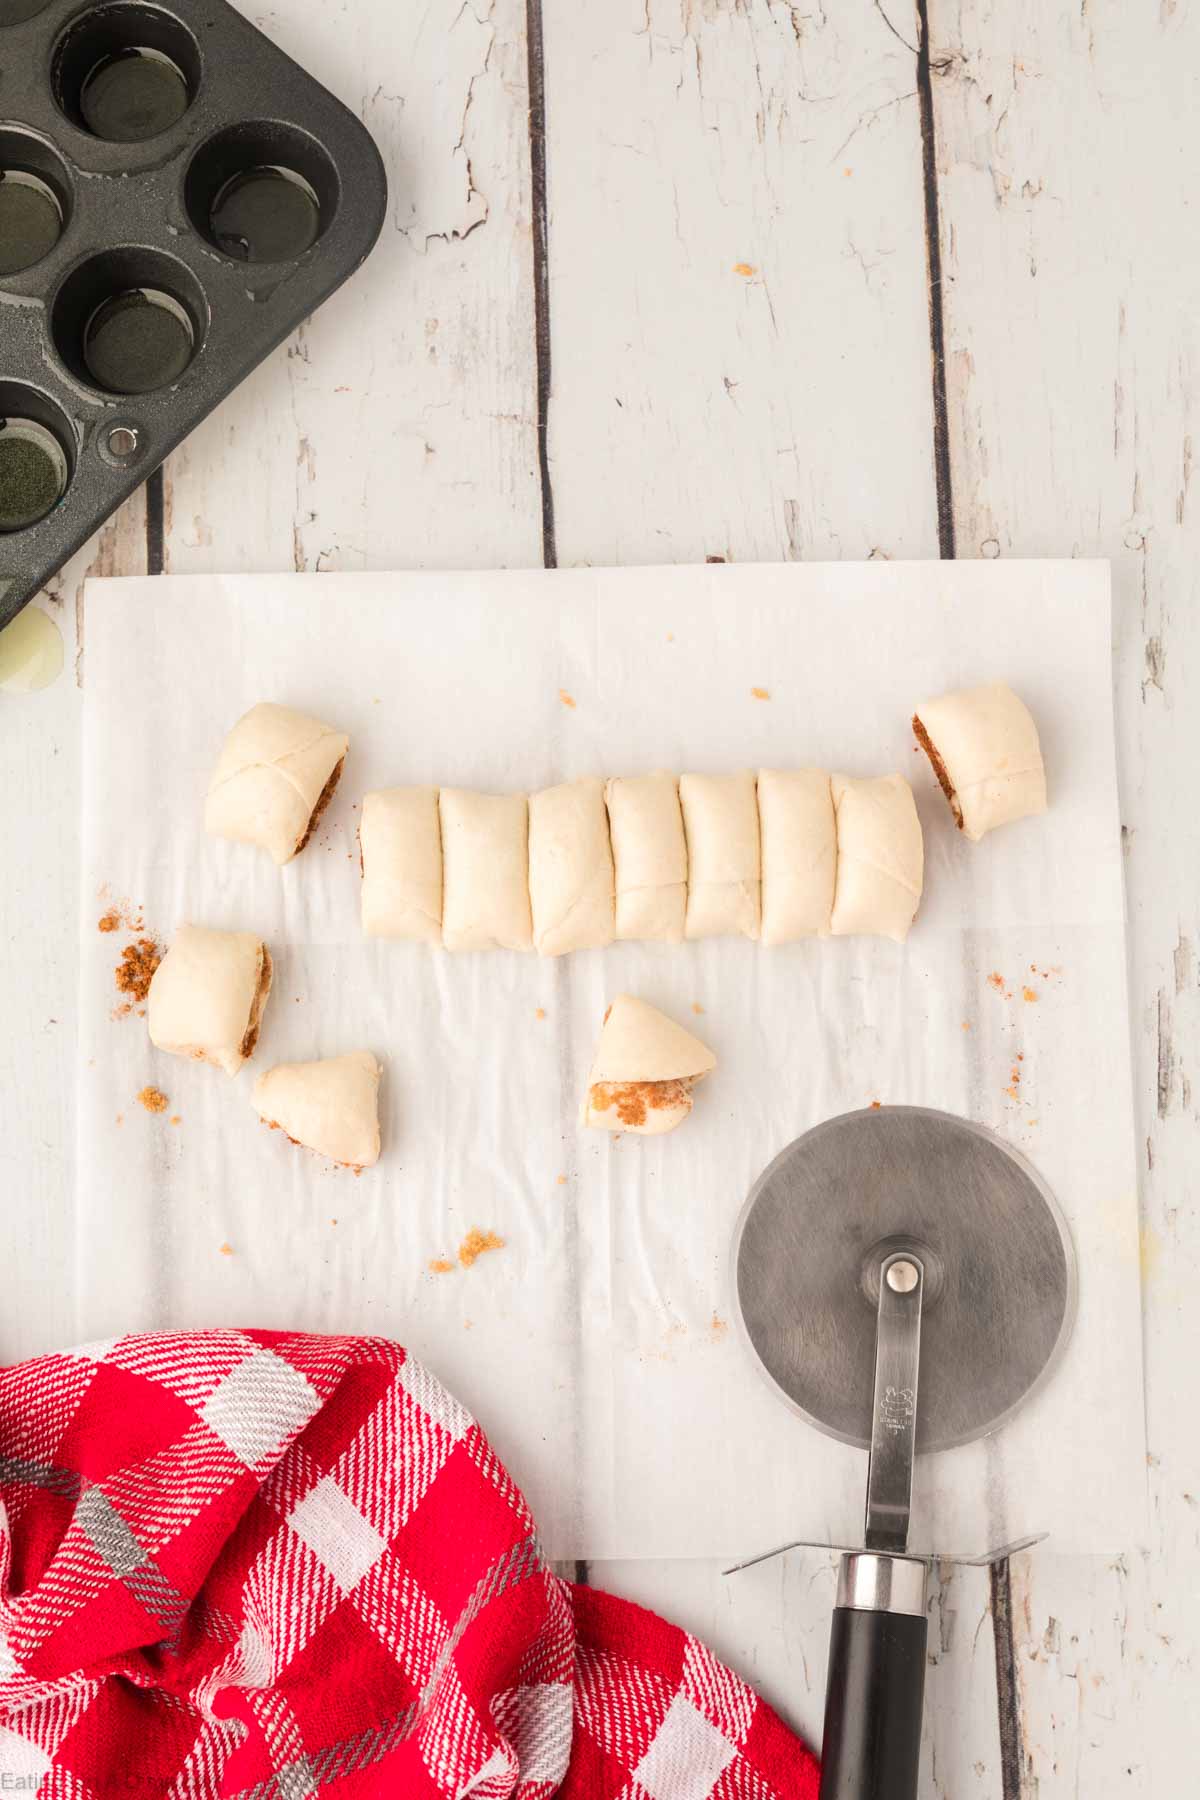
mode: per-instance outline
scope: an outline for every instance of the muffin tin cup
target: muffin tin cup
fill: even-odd
[[[17,221],[6,240],[11,267],[0,269],[0,626],[11,618],[187,433],[361,264],[377,238],[386,208],[386,180],[375,145],[357,118],[222,0],[44,0],[0,0],[0,65],[7,71],[0,134],[0,217]]]

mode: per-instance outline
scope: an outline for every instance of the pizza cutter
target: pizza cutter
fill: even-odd
[[[754,1358],[777,1394],[812,1426],[845,1443],[869,1450],[864,1546],[842,1550],[832,1629],[822,1755],[821,1800],[916,1800],[927,1636],[926,1585],[933,1560],[988,1564],[1038,1540],[1029,1539],[977,1556],[912,1555],[908,1552],[913,1455],[963,1445],[997,1429],[1047,1381],[1064,1351],[1074,1320],[1077,1286],[1075,1256],[1065,1220],[1041,1177],[1025,1159],[978,1125],[917,1106],[853,1112],[822,1123],[785,1149],[759,1178],[740,1214],[733,1245],[736,1312]]]

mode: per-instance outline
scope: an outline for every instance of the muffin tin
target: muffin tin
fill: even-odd
[[[7,622],[202,418],[365,259],[381,229],[388,195],[382,163],[369,133],[347,109],[223,0],[95,0],[0,0],[0,626]]]

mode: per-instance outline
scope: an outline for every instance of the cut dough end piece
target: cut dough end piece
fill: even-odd
[[[349,747],[349,737],[334,728],[287,707],[262,702],[249,710],[233,727],[223,747],[209,787],[205,809],[205,829],[213,835],[256,844],[267,851],[281,867],[304,849],[337,788]]]
[[[693,1078],[679,1080],[609,1084],[596,1082],[589,1088],[585,1122],[589,1127],[645,1135],[660,1135],[675,1129],[691,1113]]]
[[[209,1063],[234,1076],[255,1051],[272,980],[272,961],[266,945],[252,933],[217,931],[185,924],[152,977],[147,1004],[147,1022],[151,1042],[162,1051]]]
[[[835,896],[830,928],[832,935],[881,935],[903,943],[918,911],[923,885],[923,836],[911,789],[901,775],[862,779],[836,774],[831,778],[837,835],[837,871]]]
[[[584,1122],[591,1127],[650,1135],[672,1130],[692,1111],[692,1087],[716,1067],[716,1057],[707,1046],[652,1006],[630,995],[619,995],[608,1009],[596,1048],[584,1110]]]
[[[359,1169],[375,1165],[381,1152],[378,1101],[381,1070],[376,1057],[367,1050],[307,1063],[278,1065],[260,1076],[253,1089],[253,1106],[270,1128],[282,1130],[290,1140],[340,1164]]]
[[[1036,724],[1021,699],[1003,681],[969,690],[962,690],[922,704],[912,719],[913,729],[964,834],[975,843],[997,826],[1046,811],[1047,800],[1044,766]]]

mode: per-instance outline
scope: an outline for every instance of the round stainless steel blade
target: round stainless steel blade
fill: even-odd
[[[926,1270],[918,1395],[917,1453],[954,1447],[993,1431],[1048,1378],[1068,1341],[1076,1310],[1076,1262],[1068,1227],[1045,1183],[1026,1160],[979,1126],[945,1113],[915,1107],[887,1107],[846,1114],[819,1125],[785,1149],[757,1180],[738,1221],[733,1246],[736,1310],[754,1357],[775,1390],[812,1425],[843,1442],[867,1448],[870,1439],[879,1269],[883,1257],[903,1248],[920,1257]]]

